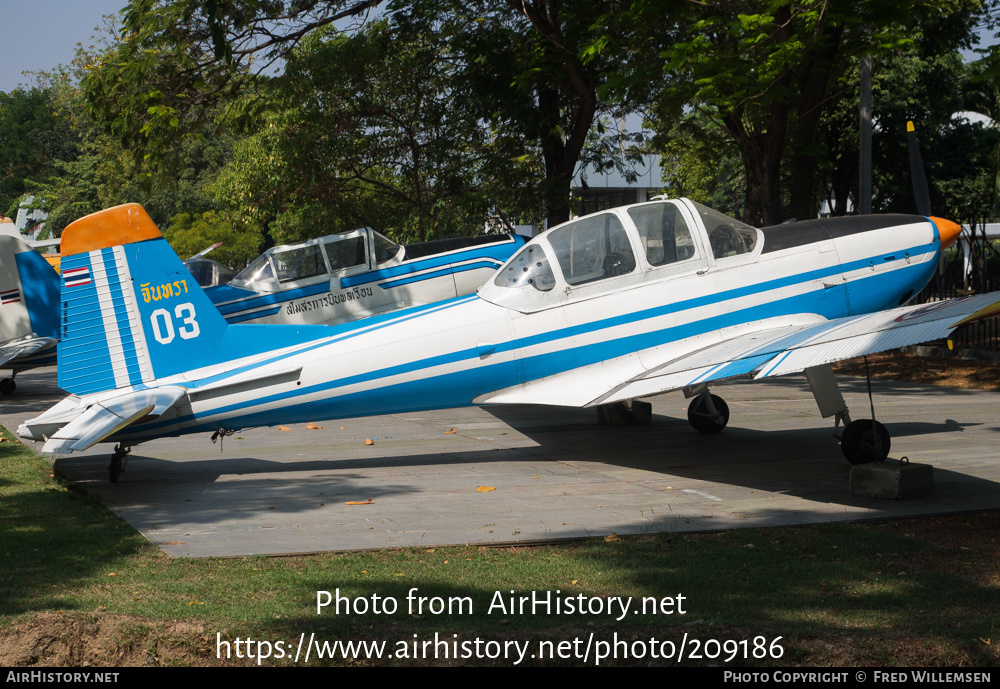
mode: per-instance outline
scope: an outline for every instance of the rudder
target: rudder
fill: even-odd
[[[210,363],[209,356],[225,333],[227,325],[139,204],[126,204],[81,218],[67,227],[63,232],[62,322],[59,355],[59,386],[72,393],[83,394],[139,385]]]

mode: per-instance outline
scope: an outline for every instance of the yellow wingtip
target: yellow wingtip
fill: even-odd
[[[953,324],[949,327],[954,328],[990,317],[1000,315],[1000,300],[982,309]]]

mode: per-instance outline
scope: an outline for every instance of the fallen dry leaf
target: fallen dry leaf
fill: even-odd
[[[371,439],[366,439],[365,441],[365,445],[374,445],[375,441]]]
[[[306,430],[322,430],[322,426],[309,422],[305,427]]]
[[[620,539],[615,532],[612,532],[612,533],[604,537],[604,541],[608,542],[612,542],[619,541]]]
[[[290,428],[283,425],[280,425],[277,430],[280,431],[288,431],[292,430]]]
[[[445,430],[445,434],[455,434],[456,432],[455,428],[451,428],[450,430],[446,431]]]
[[[496,487],[486,486],[478,486],[477,488],[477,492],[490,492],[495,491]]]
[[[360,505],[373,504],[373,499],[369,499],[366,501],[349,501],[344,504],[348,505]]]

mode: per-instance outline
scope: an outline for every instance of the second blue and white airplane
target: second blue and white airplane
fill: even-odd
[[[699,432],[719,432],[728,422],[726,403],[708,391],[709,384],[736,379],[755,379],[806,371],[822,415],[844,422],[843,451],[853,463],[886,456],[889,436],[874,420],[850,421],[829,362],[944,337],[960,324],[997,312],[1000,294],[981,295],[920,306],[904,306],[931,278],[943,250],[958,237],[960,226],[935,217],[895,215],[812,220],[757,230],[685,198],[632,205],[586,216],[549,230],[522,247],[477,294],[335,326],[228,324],[188,273],[141,207],[132,203],[75,221],[63,234],[62,330],[59,357],[59,386],[73,394],[18,429],[21,438],[44,441],[43,453],[72,453],[104,441],[118,441],[109,470],[116,482],[130,445],[158,437],[195,433],[227,434],[241,428],[419,410],[512,403],[588,407],[621,403],[678,389],[693,399],[688,417]],[[149,289],[159,289],[160,300],[145,298]]]

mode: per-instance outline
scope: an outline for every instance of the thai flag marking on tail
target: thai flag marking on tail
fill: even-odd
[[[21,301],[20,293],[18,289],[0,292],[0,304],[4,305],[13,303],[17,303]]]
[[[91,275],[88,267],[82,267],[63,271],[63,276],[66,288],[73,287],[78,287],[91,284]]]

